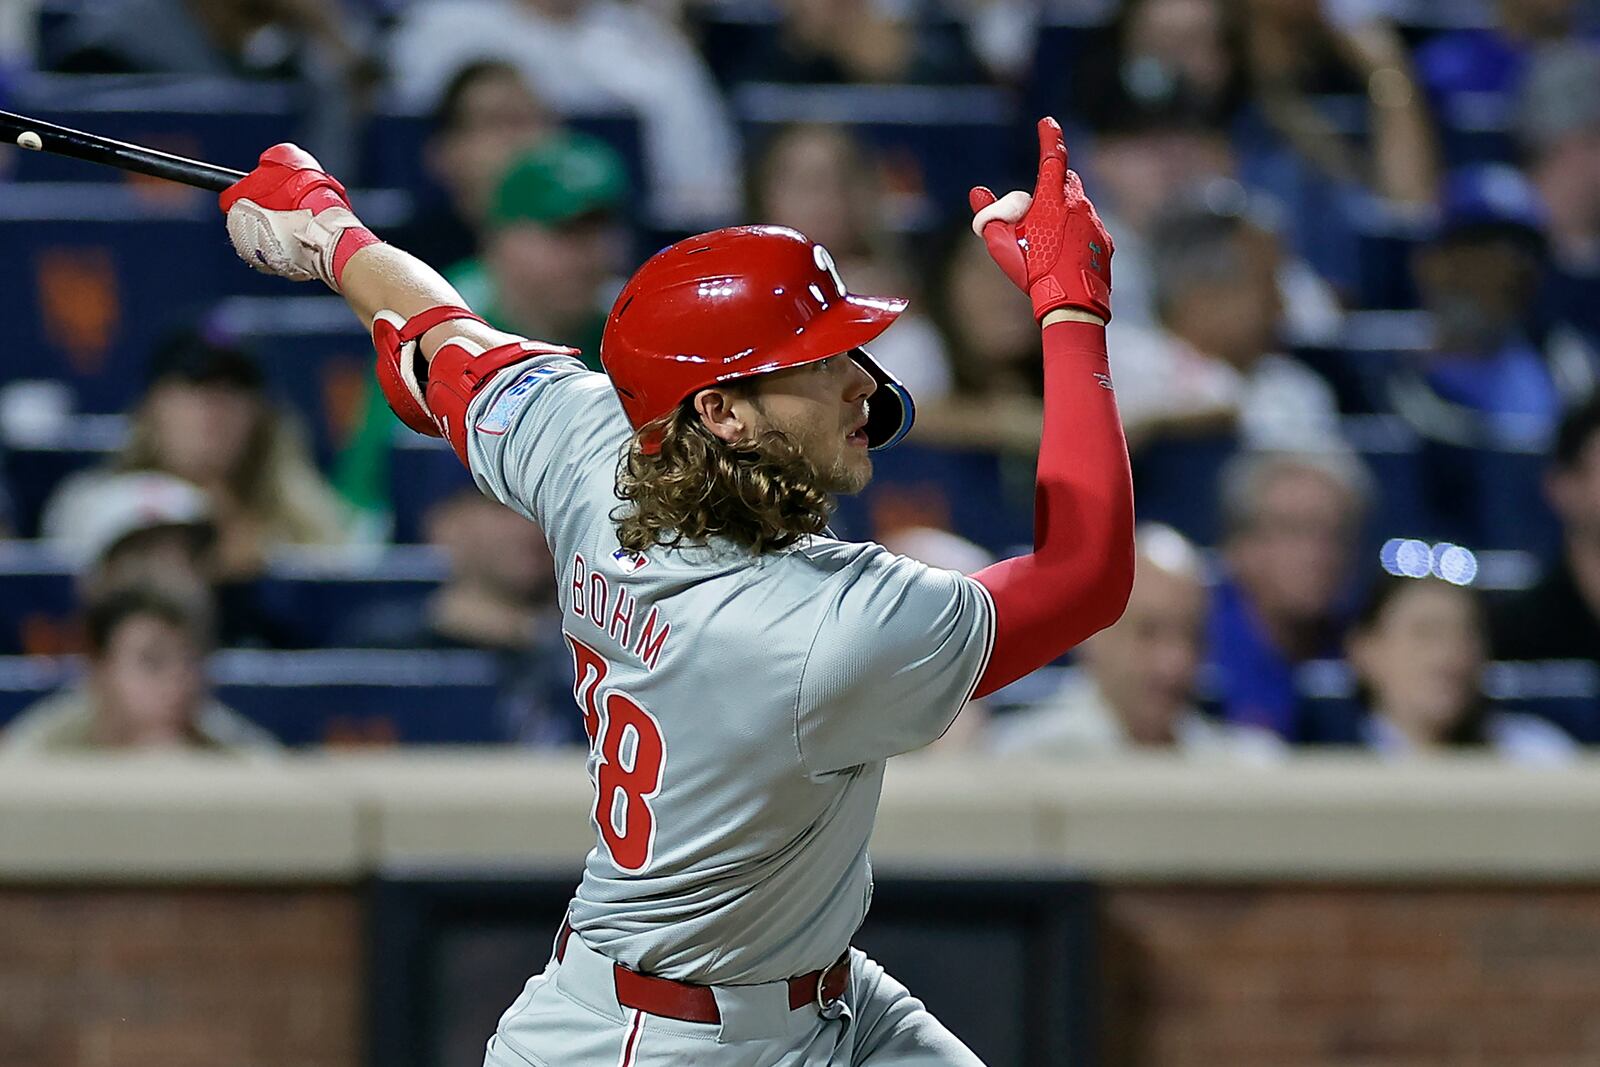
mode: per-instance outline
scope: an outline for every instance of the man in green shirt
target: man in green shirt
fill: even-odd
[[[625,252],[626,235],[618,215],[627,190],[627,176],[620,158],[604,143],[581,134],[567,133],[555,136],[517,157],[501,180],[490,205],[479,255],[445,272],[465,300],[498,329],[580,348],[585,364],[599,371],[599,344],[605,318],[616,289],[614,272]]]
[[[601,370],[599,348],[606,315],[621,281],[616,269],[626,267],[627,235],[621,213],[629,185],[623,160],[603,142],[586,135],[565,131],[550,135],[514,159],[493,193],[479,241],[480,254],[444,272],[466,301],[498,329],[582,349],[581,358],[590,369]],[[371,388],[361,426],[339,453],[334,479],[336,487],[351,504],[375,515],[389,515],[389,443],[397,423],[376,387]]]

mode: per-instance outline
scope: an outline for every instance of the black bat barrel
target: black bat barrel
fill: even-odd
[[[0,110],[0,131],[6,142],[15,143],[21,134],[30,132],[38,136],[41,150],[90,162],[119,168],[216,192],[220,192],[245,176],[243,172],[68,128]]]

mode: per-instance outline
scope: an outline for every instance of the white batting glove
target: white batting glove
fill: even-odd
[[[350,209],[343,185],[322,170],[316,159],[294,145],[280,144],[264,152],[256,169],[221,194],[219,202],[227,217],[228,234],[238,256],[254,269],[295,281],[319,279],[337,292],[343,264],[357,249],[377,241]]]

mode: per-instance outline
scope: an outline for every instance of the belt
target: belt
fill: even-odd
[[[699,1023],[719,1024],[721,1019],[713,987],[642,974],[614,962],[613,967],[616,997],[620,1005],[658,1016]],[[811,1005],[824,1012],[842,997],[846,989],[849,975],[847,951],[829,966],[787,979],[790,1011]],[[559,963],[563,958],[568,940],[573,932],[569,923],[563,922],[557,941],[555,956]]]

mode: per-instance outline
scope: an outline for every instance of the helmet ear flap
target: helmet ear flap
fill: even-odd
[[[915,407],[909,390],[867,353],[865,349],[857,348],[849,354],[879,385],[868,400],[868,420],[865,428],[869,450],[876,451],[891,447],[904,438],[911,428],[915,418]]]

